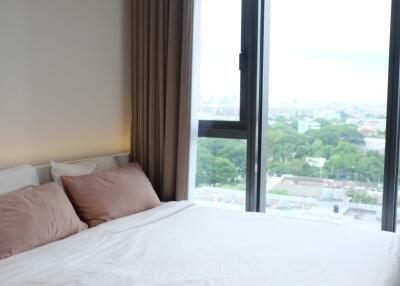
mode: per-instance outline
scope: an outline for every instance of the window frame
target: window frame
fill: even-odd
[[[261,115],[259,94],[262,90],[259,79],[262,74],[262,70],[259,59],[262,52],[260,48],[260,37],[262,14],[263,9],[259,9],[264,1],[256,0],[242,0],[241,25],[241,50],[238,54],[238,67],[240,71],[240,117],[238,121],[211,120],[199,120],[198,131],[198,137],[234,139],[243,139],[247,141],[246,174],[246,211],[265,211],[265,202],[262,198],[260,183],[267,181],[261,179],[267,175],[260,173],[261,168],[260,159],[261,141],[258,132],[259,120]]]
[[[245,80],[245,76],[247,65],[247,58],[246,53],[247,49],[246,36],[246,31],[249,29],[245,19],[246,17],[247,9],[246,0],[242,0],[241,5],[242,9],[241,14],[241,49],[238,54],[238,68],[240,71],[240,100],[239,119],[238,121],[224,120],[205,120],[201,119],[199,120],[198,133],[199,137],[222,138],[243,139],[247,139],[247,131],[248,113],[247,108],[248,104],[248,98],[246,95],[246,86],[242,84]]]
[[[399,101],[400,89],[399,83],[400,69],[400,3],[396,0],[392,0],[391,11],[389,59],[388,82],[386,132],[384,175],[383,197],[382,206],[382,230],[396,232],[396,221],[398,186],[399,145],[400,125],[399,121],[400,111]]]

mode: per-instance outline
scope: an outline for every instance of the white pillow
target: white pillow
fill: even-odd
[[[83,163],[90,163],[95,162],[96,164],[95,172],[101,172],[115,170],[119,168],[118,164],[113,156],[105,156],[105,157],[101,157],[87,160]]]
[[[62,176],[78,176],[83,175],[90,174],[94,172],[96,168],[96,164],[95,162],[87,163],[88,162],[82,163],[77,163],[73,164],[54,162],[56,161],[52,161],[50,162],[51,168],[51,175],[54,181],[61,185],[62,185],[60,178]]]
[[[83,162],[73,163],[60,163],[52,161],[50,162],[51,166],[51,174],[54,181],[61,184],[60,176],[77,176],[106,171],[114,170],[118,168],[118,165],[114,158],[114,157],[109,156],[107,157],[102,157],[88,160]]]
[[[39,186],[39,180],[37,175],[36,170],[33,166],[29,165],[22,165],[13,168],[7,169],[0,171],[0,194],[11,192],[25,187],[32,186]]]

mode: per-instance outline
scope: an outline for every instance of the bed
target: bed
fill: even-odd
[[[186,201],[165,203],[153,209],[105,223],[67,238],[11,257],[0,261],[0,285],[143,285],[293,285],[306,286],[342,285],[385,286],[400,285],[400,239],[396,234],[384,232],[360,231],[344,226],[320,222],[281,217],[274,215],[247,213],[198,206]]]

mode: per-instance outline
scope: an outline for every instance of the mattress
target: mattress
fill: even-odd
[[[187,202],[170,202],[148,211],[109,222],[67,238],[0,261],[0,285],[74,285],[78,286],[93,285],[231,285],[311,286],[340,285],[386,286],[400,285],[400,259],[399,236],[393,233],[359,230],[350,227],[322,222],[310,221],[256,213],[245,213],[197,206]]]

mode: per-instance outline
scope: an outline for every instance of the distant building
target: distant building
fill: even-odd
[[[314,118],[323,118],[329,120],[339,121],[343,120],[344,114],[343,112],[329,109],[316,109],[318,110],[314,110],[313,115]]]
[[[345,122],[346,124],[351,125],[359,125],[361,123],[361,119],[359,118],[354,117],[350,117],[346,119]]]
[[[298,134],[302,134],[308,131],[309,130],[317,130],[321,128],[321,124],[310,119],[304,119],[302,120],[298,120]]]
[[[270,106],[268,112],[270,117],[274,118],[279,117],[289,118],[298,117],[308,116],[313,113],[312,112],[312,108],[311,107],[307,107],[299,106],[296,104],[290,103],[286,103],[288,104],[282,104],[278,106]]]
[[[364,126],[369,126],[373,128],[375,128],[380,131],[385,131],[386,127],[386,119],[370,119],[364,123]]]
[[[306,160],[307,164],[313,167],[322,168],[324,167],[326,160],[325,158],[317,157],[306,157]]]
[[[364,136],[372,136],[377,134],[378,130],[375,128],[368,126],[363,126],[358,128],[358,132]]]
[[[370,138],[366,137],[368,138],[364,138],[365,145],[364,147],[366,150],[377,151],[382,154],[384,154],[385,148],[385,139],[383,138]]]
[[[204,119],[212,119],[233,120],[238,120],[239,112],[240,109],[239,106],[232,103],[233,104],[199,104],[198,109],[198,114],[199,118]]]
[[[345,189],[337,188],[324,188],[322,193],[320,199],[326,201],[330,201],[345,202],[346,200],[346,191]],[[338,211],[340,211],[339,208]]]
[[[365,136],[370,136],[378,133],[379,132],[384,132],[386,128],[386,120],[384,119],[368,119],[359,127],[358,131]]]

